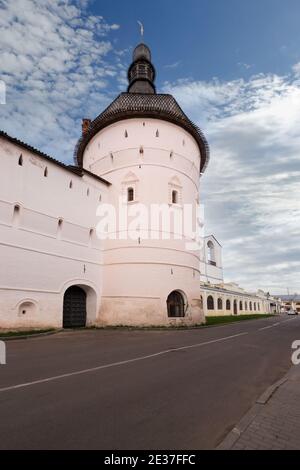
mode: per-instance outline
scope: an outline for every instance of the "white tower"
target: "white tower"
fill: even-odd
[[[202,133],[187,117],[171,95],[157,94],[154,83],[155,73],[149,48],[144,44],[138,44],[133,53],[133,61],[128,70],[129,87],[126,93],[122,93],[90,124],[77,146],[75,156],[77,165],[111,182],[108,194],[109,202],[117,209],[119,205],[119,198],[122,194],[130,211],[142,204],[150,211],[151,204],[163,204],[179,213],[183,212],[184,204],[190,204],[195,208],[199,198],[199,173],[204,171],[208,160],[208,146]],[[105,240],[103,247],[103,286],[101,303],[98,319],[98,324],[141,325],[196,324],[205,321],[200,299],[200,261],[199,252],[187,250],[187,239],[174,239],[174,229],[172,225],[158,230],[156,239],[142,236],[132,240],[128,231],[121,236],[117,226],[115,240]]]

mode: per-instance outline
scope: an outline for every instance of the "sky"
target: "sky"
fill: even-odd
[[[145,28],[145,42],[150,46],[157,73],[157,92],[172,93],[185,112],[204,132],[210,145],[211,157],[207,170],[201,179],[201,194],[205,207],[206,233],[213,233],[222,245],[225,280],[236,282],[249,290],[260,288],[277,294],[300,292],[300,5],[299,0],[189,0],[180,3],[170,0],[97,0],[0,0],[0,80],[6,84],[6,104],[0,104],[0,128],[12,135],[67,163],[72,163],[75,144],[80,135],[82,117],[95,118],[127,86],[126,73],[133,49],[140,40],[137,20],[143,21]]]

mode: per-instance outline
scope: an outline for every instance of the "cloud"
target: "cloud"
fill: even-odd
[[[174,94],[185,111],[204,131],[209,141],[211,149],[211,160],[207,170],[201,180],[202,197],[206,210],[206,227],[208,233],[213,232],[223,245],[225,277],[252,289],[263,288],[275,292],[286,292],[286,286],[292,291],[300,291],[300,108],[300,82],[298,78],[299,63],[288,76],[266,75],[262,74],[252,77],[248,80],[198,82],[188,79],[166,84],[164,91]]]
[[[0,128],[15,136],[22,139],[63,160],[71,162],[75,144],[80,135],[80,121],[82,117],[95,117],[111,99],[110,88],[117,88],[120,82],[120,70],[124,66],[109,37],[120,27],[116,24],[108,24],[103,17],[89,14],[87,10],[88,0],[13,0],[0,0],[1,13],[0,22],[0,52],[1,72],[0,79],[6,83],[6,105],[1,106]]]
[[[181,63],[181,61],[179,61],[169,64],[165,65],[164,68],[169,69],[173,69],[178,68]]]

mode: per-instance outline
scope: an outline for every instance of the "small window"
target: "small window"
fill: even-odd
[[[90,190],[88,187],[86,193],[88,197],[90,194]]]
[[[99,202],[103,201],[102,200],[102,195],[100,193],[99,198]]]
[[[18,161],[18,165],[21,166],[23,165],[23,157],[21,153]]]
[[[45,167],[44,172],[44,177],[48,177],[48,169],[49,168]]]
[[[70,179],[69,185],[69,189],[72,189],[73,185],[72,179],[71,181]]]
[[[254,311],[256,311],[256,303],[254,301]]]
[[[185,146],[185,140],[183,138],[182,145]]]
[[[156,133],[156,137],[159,137],[159,132],[157,128]]]
[[[130,202],[134,201],[134,189],[131,187],[127,189],[127,201]]]
[[[127,137],[128,139],[128,133],[126,129],[125,131],[125,135],[124,133],[126,139]]]
[[[250,311],[252,311],[252,301],[251,303],[250,301],[249,306]]]
[[[178,204],[178,191],[174,190],[172,192],[172,204]]]

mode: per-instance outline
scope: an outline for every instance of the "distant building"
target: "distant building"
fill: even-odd
[[[222,246],[214,236],[210,235],[205,237],[201,256],[200,270],[201,288],[201,299],[205,316],[232,315],[263,313],[280,313],[280,302],[261,290],[254,293],[248,292],[235,283],[224,283],[223,277],[222,254]]]
[[[300,295],[296,294],[292,294],[294,295],[283,295],[277,296],[280,298],[281,302],[281,307],[283,311],[288,311],[292,310],[297,311],[300,315]]]

